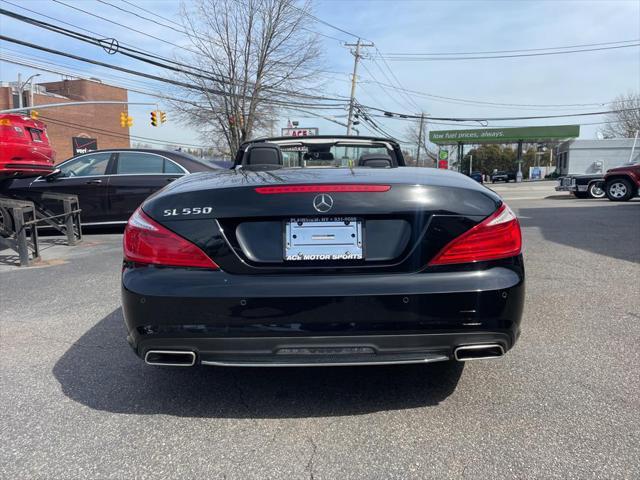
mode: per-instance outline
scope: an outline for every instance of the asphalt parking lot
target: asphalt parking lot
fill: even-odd
[[[502,185],[495,187],[519,215],[523,227],[528,284],[522,335],[515,349],[496,361],[388,367],[289,369],[152,368],[144,365],[127,346],[119,301],[120,233],[90,234],[78,247],[65,247],[48,238],[42,266],[18,269],[7,251],[0,251],[0,426],[0,478],[177,478],[276,479],[570,478],[640,479],[640,209],[640,198],[623,204],[600,200],[577,200],[566,194],[556,195],[550,182]]]

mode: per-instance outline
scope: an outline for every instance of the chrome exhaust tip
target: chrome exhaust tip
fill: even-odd
[[[499,344],[482,344],[480,345],[470,345],[457,347],[454,351],[454,358],[458,361],[463,361],[487,359],[493,359],[502,357],[505,353],[504,347]]]
[[[150,350],[146,352],[144,359],[145,363],[149,365],[162,366],[189,367],[195,365],[196,357],[195,353],[191,351],[161,350]]]

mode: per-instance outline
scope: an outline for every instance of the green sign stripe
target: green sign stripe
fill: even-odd
[[[432,143],[443,145],[459,143],[502,143],[522,141],[535,141],[556,140],[574,138],[578,137],[580,132],[580,125],[562,125],[560,126],[518,127],[517,128],[454,130],[430,131],[429,138]]]

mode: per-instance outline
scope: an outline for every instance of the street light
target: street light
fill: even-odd
[[[23,82],[20,81],[20,74],[18,77],[18,82],[19,104],[19,108],[23,108],[23,99],[22,95],[24,87],[27,83],[30,83],[30,107],[33,107],[33,79],[36,77],[41,76],[41,74],[34,74],[29,77]]]

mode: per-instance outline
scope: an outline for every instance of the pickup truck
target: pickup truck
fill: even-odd
[[[556,191],[568,191],[573,193],[578,198],[605,198],[604,183],[604,174],[571,175],[558,178],[558,184],[555,188]]]
[[[608,170],[605,175],[604,179],[605,185],[604,189],[607,196],[611,201],[627,201],[636,196],[640,195],[640,162],[634,162]]]
[[[499,181],[503,181],[507,183],[513,180],[515,183],[516,179],[516,172],[508,171],[510,172],[504,171],[497,171],[491,175],[491,183],[495,183]]]

